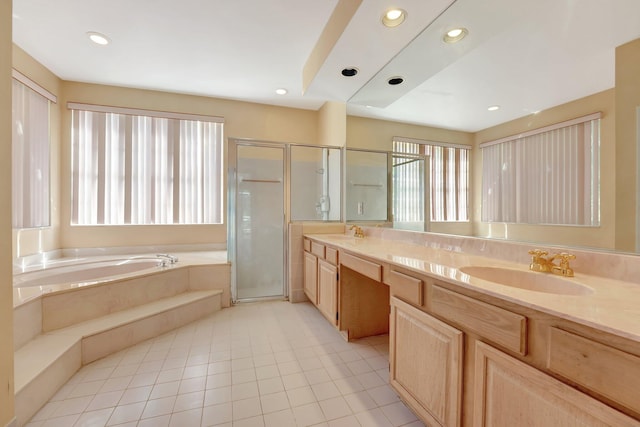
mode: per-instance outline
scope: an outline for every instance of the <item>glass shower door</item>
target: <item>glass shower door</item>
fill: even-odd
[[[236,231],[235,284],[236,288],[235,299],[240,300],[284,296],[285,268],[284,246],[285,238],[285,207],[284,177],[285,153],[283,147],[250,145],[237,145],[236,170],[236,198],[235,223]]]

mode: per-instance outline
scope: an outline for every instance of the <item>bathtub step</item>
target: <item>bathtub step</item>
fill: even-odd
[[[14,372],[16,404],[16,413],[19,425],[25,424],[81,366],[135,344],[159,335],[220,310],[223,290],[207,290],[186,292],[166,298],[40,335],[19,349],[14,354],[15,365]]]

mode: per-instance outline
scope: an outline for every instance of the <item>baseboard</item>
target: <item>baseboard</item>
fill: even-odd
[[[17,419],[14,417],[7,425],[6,423],[6,427],[17,427]]]

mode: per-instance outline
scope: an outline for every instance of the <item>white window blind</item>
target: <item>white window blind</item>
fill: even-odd
[[[219,118],[104,107],[70,104],[72,110],[72,225],[172,224],[222,224],[222,156],[223,124]]]
[[[49,99],[41,94],[39,90],[35,90],[26,84],[19,80],[14,72],[12,92],[12,223],[14,228],[30,228],[50,226],[50,140],[49,117]]]
[[[431,222],[460,222],[469,220],[468,206],[469,194],[469,148],[461,145],[438,143],[394,136],[393,147],[393,152],[417,154],[428,156],[430,175],[430,194]],[[417,185],[417,181],[422,179],[416,169],[411,175],[407,175],[405,182],[394,183],[394,190],[401,194],[404,190],[416,194],[410,190]],[[413,204],[417,203],[404,196],[397,196]],[[412,212],[414,208],[409,206],[405,211]],[[394,215],[394,220],[403,221],[402,217],[398,219]]]
[[[481,144],[483,163],[482,221],[487,222],[597,226],[600,222],[599,187],[600,113],[497,141]]]
[[[424,222],[424,203],[426,191],[424,187],[424,171],[422,167],[420,158],[416,157],[419,153],[417,144],[410,145],[407,143],[398,143],[394,149],[397,153],[401,150],[402,154],[394,153],[393,158],[393,171],[392,175],[393,193],[393,216],[394,222],[405,223],[420,223]]]

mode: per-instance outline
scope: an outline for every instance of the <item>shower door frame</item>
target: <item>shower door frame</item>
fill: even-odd
[[[288,241],[288,225],[290,220],[288,207],[290,200],[289,179],[290,181],[289,151],[287,143],[282,143],[240,138],[228,138],[228,168],[227,187],[228,191],[227,204],[227,217],[228,221],[227,236],[227,248],[231,263],[231,291],[232,303],[258,301],[273,299],[281,299],[288,300],[289,295],[288,258],[289,254]],[[236,221],[237,199],[237,174],[238,146],[263,147],[283,150],[283,204],[282,208],[283,212],[282,224],[283,228],[283,238],[282,295],[278,296],[249,298],[237,299],[237,225]]]

